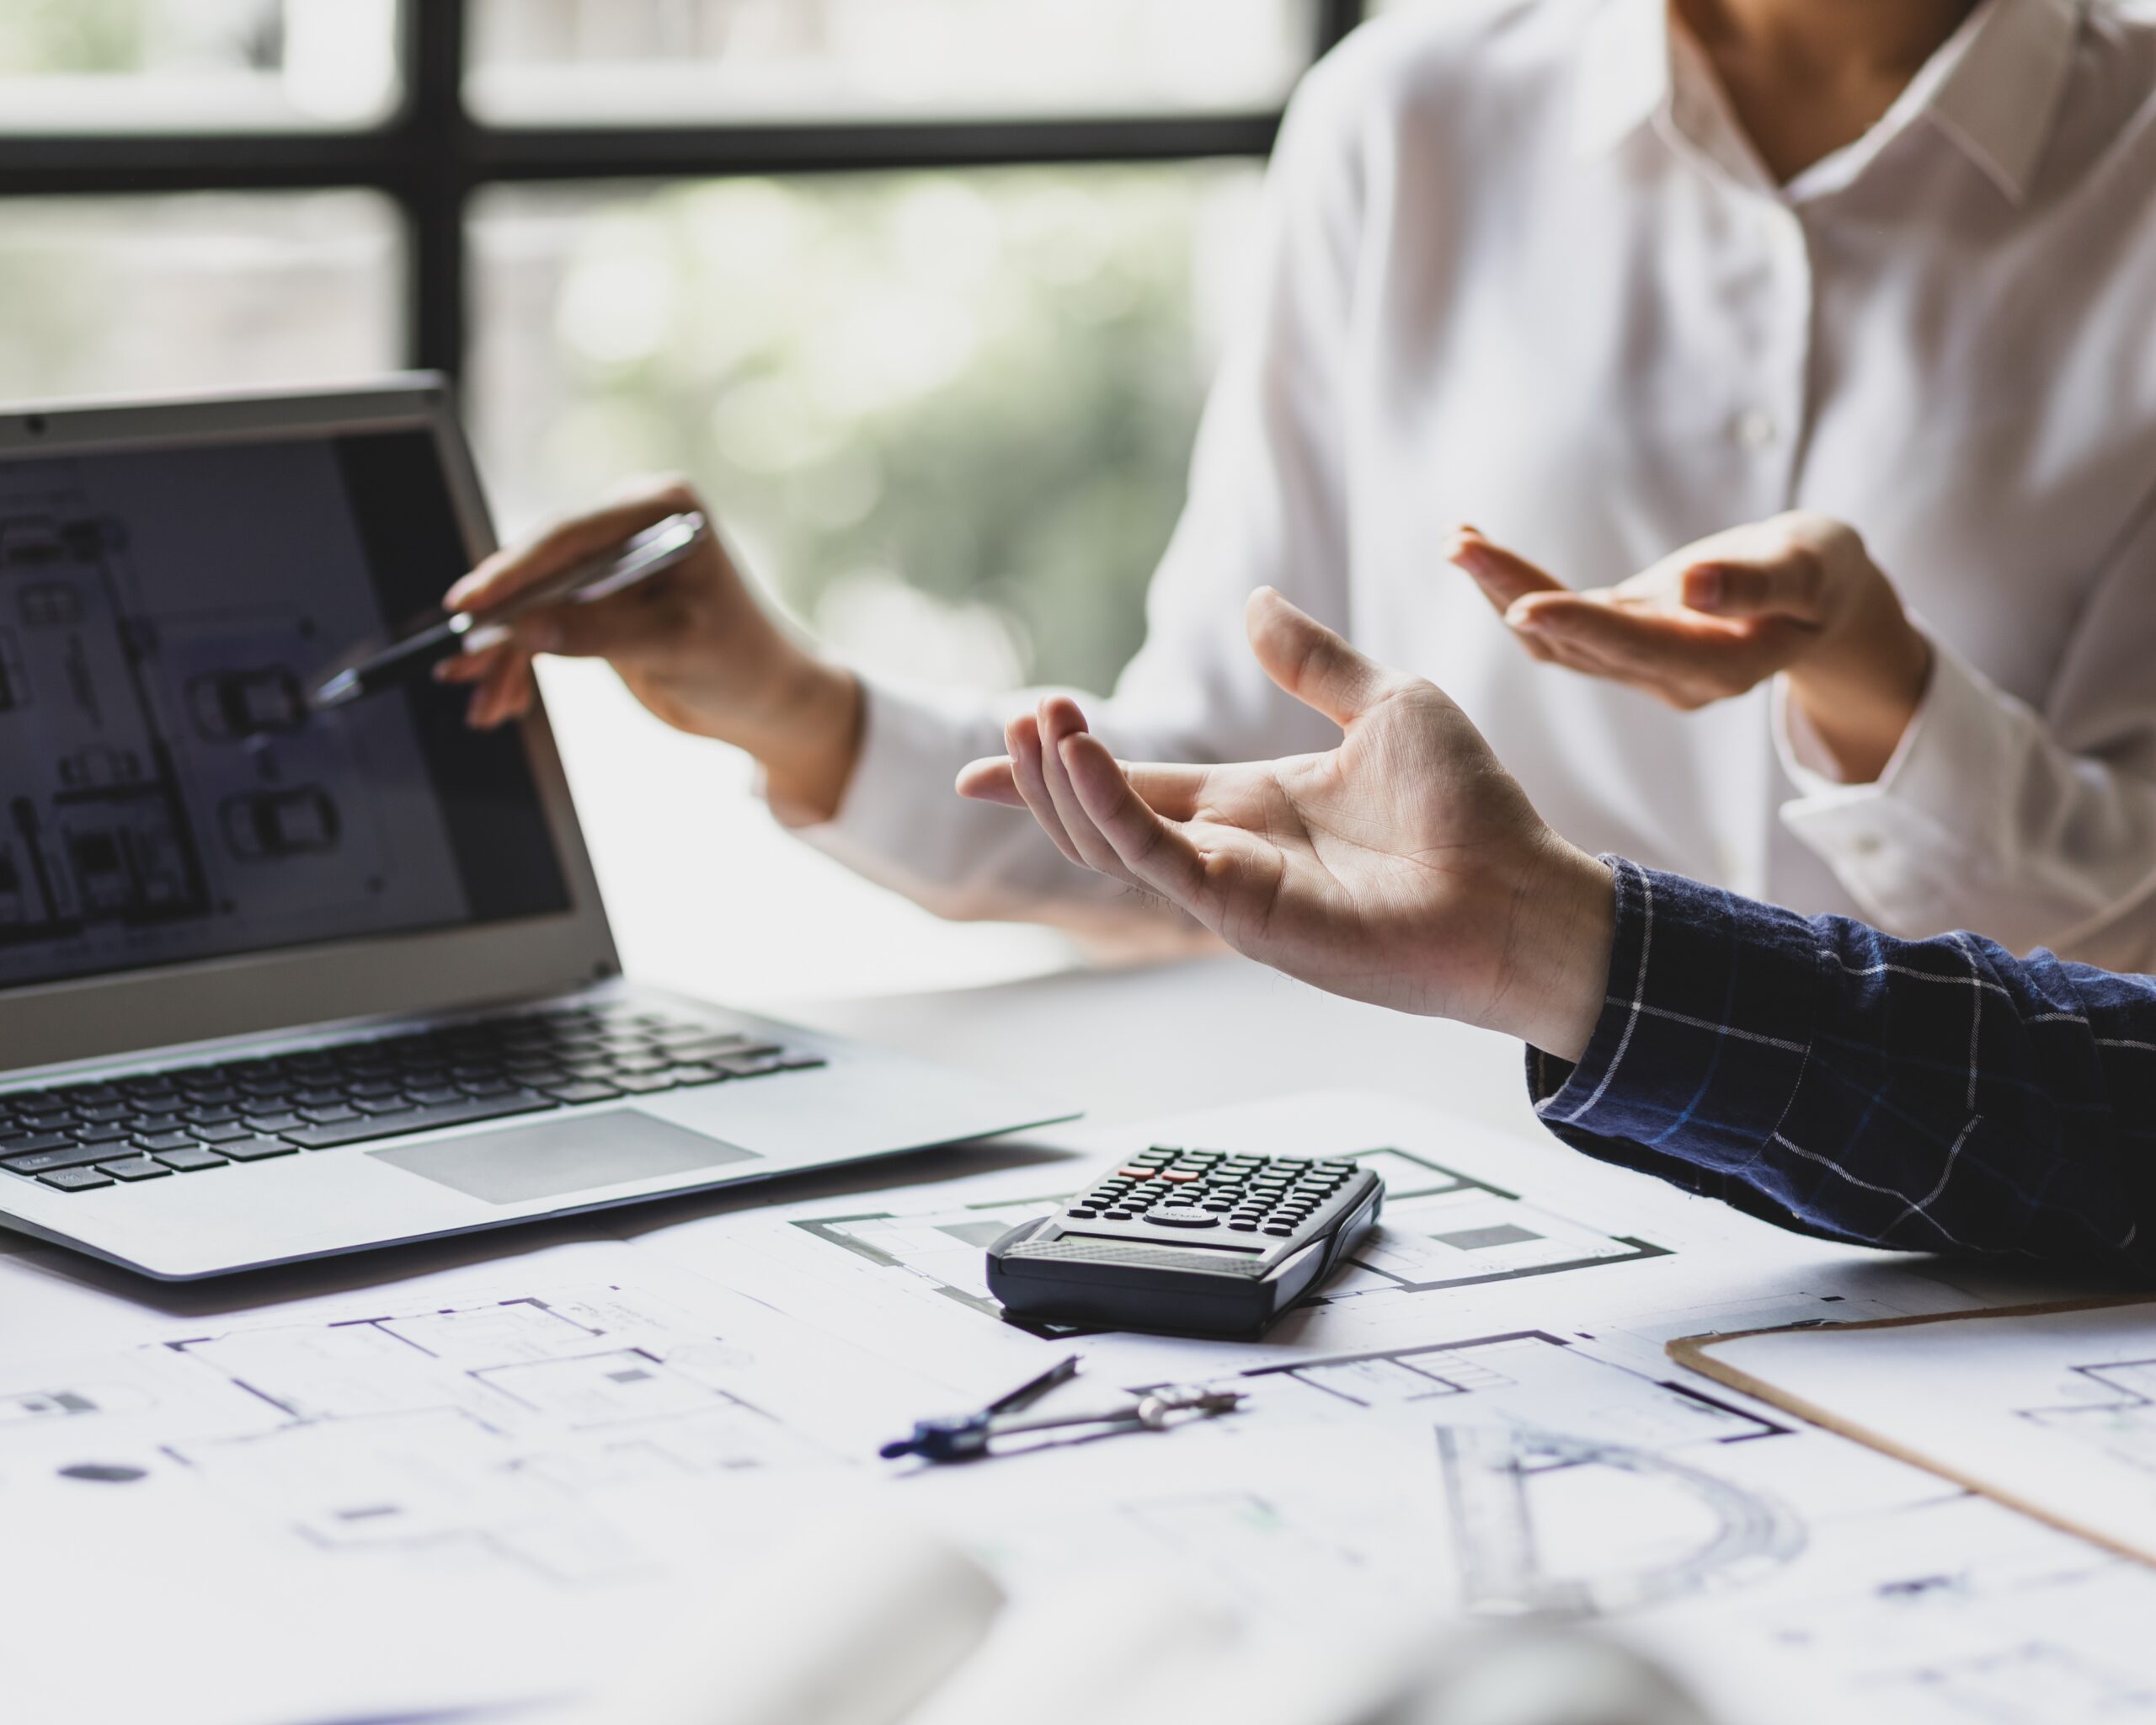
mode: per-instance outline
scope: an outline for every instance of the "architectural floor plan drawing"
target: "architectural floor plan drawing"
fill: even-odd
[[[62,494],[0,500],[0,734],[33,737],[29,747],[0,746],[8,765],[4,817],[0,822],[0,945],[65,939],[100,923],[138,927],[208,916],[211,895],[198,834],[182,791],[175,755],[158,722],[143,668],[144,640],[126,620],[111,562],[123,534],[118,523],[92,515],[81,499]]]
[[[1664,1256],[1667,1249],[1640,1239],[1609,1236],[1528,1203],[1518,1195],[1416,1153],[1389,1148],[1363,1152],[1361,1159],[1386,1178],[1387,1192],[1382,1226],[1352,1254],[1348,1268],[1328,1285],[1320,1304],[1443,1291]],[[939,1296],[1002,1323],[1001,1308],[988,1290],[984,1262],[986,1249],[1009,1228],[1062,1208],[1069,1194],[1052,1192],[906,1213],[888,1210],[793,1218],[789,1225],[803,1234],[885,1271],[924,1283]]]
[[[785,1386],[806,1355],[781,1364],[721,1322],[617,1274],[616,1279],[385,1305],[382,1311],[237,1324],[100,1357],[0,1370],[0,1481],[48,1492],[100,1487],[209,1505],[260,1543],[284,1541],[305,1553],[443,1561],[469,1574],[501,1565],[572,1589],[651,1573],[654,1562],[597,1507],[613,1492],[682,1489],[751,1473],[857,1465],[871,1450],[853,1432],[797,1418]]]
[[[0,980],[88,972],[268,943],[456,920],[463,894],[429,803],[411,793],[426,782],[415,737],[399,702],[329,718],[310,711],[305,681],[344,641],[377,629],[364,581],[296,581],[270,526],[254,537],[193,521],[181,544],[159,499],[136,497],[110,464],[56,462],[41,486],[19,477],[0,494]]]
[[[2156,1458],[2156,1427],[2148,1400],[2156,1374],[2156,1302],[2114,1303],[2081,1309],[2031,1308],[1936,1320],[1730,1337],[1678,1351],[1716,1376],[1794,1407],[1846,1434],[1918,1461],[1950,1478],[2156,1566],[2156,1496],[2148,1487]]]

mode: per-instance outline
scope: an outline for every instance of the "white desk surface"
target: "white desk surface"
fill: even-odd
[[[1675,1370],[1661,1349],[1678,1334],[1954,1309],[2047,1293],[2015,1279],[1808,1242],[1566,1151],[1534,1124],[1516,1044],[1335,1000],[1225,958],[942,994],[792,1007],[793,1018],[1091,1101],[1087,1122],[1035,1139],[186,1289],[158,1288],[38,1246],[0,1246],[0,1542],[38,1561],[0,1565],[0,1618],[18,1631],[4,1695],[44,1725],[105,1725],[144,1671],[161,1674],[160,1717],[184,1725],[280,1725],[461,1701],[606,1685],[626,1649],[684,1632],[715,1560],[739,1578],[808,1513],[905,1511],[995,1560],[1019,1601],[1134,1573],[1261,1623],[1527,1607],[1583,1612],[1673,1664],[1729,1725],[2102,1718],[2156,1725],[2156,1574]],[[876,1440],[1014,1383],[1070,1346],[1001,1325],[982,1299],[979,1240],[1076,1183],[1068,1162],[1115,1154],[1193,1109],[1161,1134],[1292,1153],[1400,1146],[1386,1231],[1331,1296],[1251,1346],[1092,1337],[1078,1391],[1237,1375],[1253,1409],[1201,1429],[907,1477],[872,1461]],[[249,1633],[244,1662],[171,1602],[200,1596]],[[95,1418],[52,1417],[70,1386]],[[117,1622],[134,1664],[105,1658]]]
[[[1331,1088],[1380,1091],[1489,1125],[1540,1138],[1528,1099],[1519,1044],[1444,1021],[1389,1012],[1312,990],[1232,954],[1122,970],[1078,971],[984,988],[851,1001],[811,1002],[780,1009],[800,1022],[1084,1102],[1090,1122],[1109,1123]]]

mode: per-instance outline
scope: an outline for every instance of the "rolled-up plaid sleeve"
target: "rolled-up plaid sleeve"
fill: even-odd
[[[1903,942],[1846,918],[1808,918],[1611,857],[1616,884],[1616,936],[1604,1014],[1577,1065],[1530,1049],[1528,1076],[1539,1117],[1559,1138],[1596,1158],[1636,1168],[1810,1233],[1904,1249],[2027,1256],[2064,1266],[2143,1274],[2155,1268],[2156,981],[2063,963],[2042,952],[2022,960],[1970,934]]]

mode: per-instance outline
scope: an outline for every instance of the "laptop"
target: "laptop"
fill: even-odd
[[[163,1279],[189,1279],[771,1178],[1069,1118],[1056,1104],[843,1039],[648,988],[623,978],[544,714],[492,734],[469,729],[455,692],[425,684],[321,713],[309,708],[310,678],[356,640],[386,637],[421,615],[494,542],[472,466],[443,381],[420,375],[348,392],[12,410],[0,414],[0,1223]]]

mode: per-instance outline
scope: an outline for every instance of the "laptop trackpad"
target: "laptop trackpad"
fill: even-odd
[[[489,1204],[517,1204],[755,1159],[756,1153],[632,1109],[498,1130],[456,1140],[390,1147],[368,1152],[375,1157]]]

